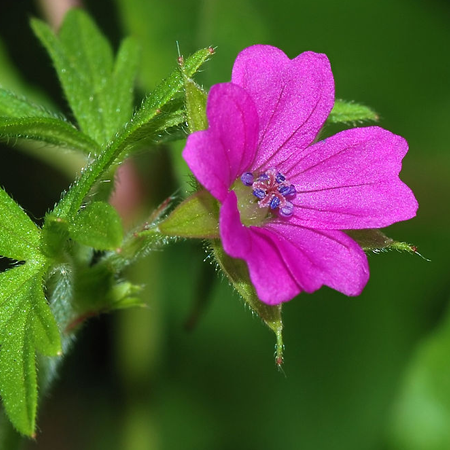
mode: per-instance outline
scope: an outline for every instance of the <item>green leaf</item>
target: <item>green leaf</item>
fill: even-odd
[[[188,238],[207,238],[211,239],[219,237],[219,229],[218,218],[219,210],[217,201],[206,190],[201,190],[189,197],[176,207],[172,213],[158,225],[160,232],[168,236],[176,236]]]
[[[171,103],[183,87],[183,78],[178,68],[150,95],[146,98],[139,109],[116,138],[83,173],[81,177],[77,180],[62,200],[56,207],[54,211],[58,217],[67,217],[74,216],[89,191],[113,163],[119,162],[126,156],[129,149],[135,146],[137,141],[142,139],[142,129],[150,129],[153,121],[158,123],[156,138],[169,125],[160,122],[159,116],[165,107]],[[184,68],[186,75],[191,77],[211,55],[210,49],[204,49],[197,52],[186,60]]]
[[[284,348],[282,335],[283,325],[281,313],[282,309],[282,305],[271,306],[266,304],[259,300],[254,287],[250,280],[247,265],[243,260],[232,258],[225,253],[221,244],[220,240],[212,240],[211,244],[214,255],[219,265],[230,281],[232,285],[241,296],[253,312],[260,317],[263,322],[276,334],[276,345],[275,360],[278,367],[281,367],[283,360],[283,352]]]
[[[69,231],[71,238],[80,243],[94,248],[98,250],[114,250],[120,247],[123,237],[123,229],[121,219],[117,212],[110,204],[103,202],[94,202],[87,205],[85,208],[81,209],[69,227]]]
[[[57,118],[55,114],[40,106],[35,104],[24,97],[15,94],[5,89],[0,88],[0,116],[17,117],[38,117]]]
[[[4,190],[0,188],[0,255],[6,257],[20,261],[35,257],[40,254],[39,246],[40,244],[40,231],[23,210]]]
[[[45,299],[43,289],[43,277],[47,270],[46,261],[40,253],[41,233],[37,227],[17,204],[8,196],[4,190],[0,189],[0,255],[19,260],[29,260],[23,264],[0,274],[0,393],[7,413],[15,428],[23,434],[32,435],[35,427],[37,400],[37,387],[35,361],[35,349],[48,356],[57,355],[61,350],[59,331],[54,318]]]
[[[79,150],[87,154],[99,152],[99,147],[96,142],[84,134],[78,131],[71,123],[42,107],[33,103],[26,99],[4,89],[0,88],[0,137],[4,139],[17,138],[29,139],[43,141],[50,144]]]
[[[59,332],[57,325],[45,299],[43,291],[43,275],[46,269],[44,262],[36,260],[9,270],[0,274],[0,392],[6,412],[14,426],[20,433],[32,436],[35,429],[37,402],[37,389],[35,355],[35,349],[48,356],[53,356],[61,353],[61,346]]]
[[[421,256],[417,251],[417,248],[413,245],[403,242],[396,241],[388,237],[378,229],[366,229],[364,230],[347,230],[346,233],[353,239],[366,251],[370,251],[376,253],[392,250],[417,254]]]
[[[69,123],[59,119],[47,117],[24,117],[20,118],[0,117],[0,138],[4,139],[17,138],[31,139],[46,142],[53,145],[79,150],[85,154],[98,153],[100,148],[97,143],[87,136],[77,130],[74,126]]]
[[[52,59],[67,99],[81,129],[85,133],[101,145],[109,142],[122,126],[124,121],[129,120],[131,114],[132,98],[132,87],[137,66],[138,54],[136,44],[131,40],[127,40],[122,45],[116,63],[114,61],[111,46],[92,20],[82,9],[72,9],[67,13],[58,38],[46,24],[36,19],[32,19],[32,26],[35,33],[46,48]]]
[[[450,352],[450,309],[448,309],[444,320],[434,333],[420,343],[405,376],[400,394],[396,400],[389,423],[389,437],[392,448],[410,450],[445,450],[450,448]]]
[[[354,123],[366,121],[378,121],[379,117],[377,113],[370,108],[360,104],[351,102],[347,102],[342,100],[336,100],[333,108],[327,120],[328,123]]]
[[[134,102],[134,84],[139,61],[140,53],[137,42],[132,38],[125,38],[119,49],[112,74],[107,83],[105,89],[107,94],[106,99],[107,110],[109,111],[108,118],[110,122],[110,127],[113,132],[121,129],[124,125],[132,117]]]

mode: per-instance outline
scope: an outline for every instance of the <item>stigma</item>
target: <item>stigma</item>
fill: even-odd
[[[258,206],[261,208],[269,208],[271,211],[276,212],[283,217],[288,218],[293,216],[294,206],[291,201],[296,195],[296,187],[288,181],[284,175],[275,169],[271,168],[255,178],[254,173],[248,172],[244,173],[241,177],[241,181],[245,186],[252,187],[252,193],[258,200]]]

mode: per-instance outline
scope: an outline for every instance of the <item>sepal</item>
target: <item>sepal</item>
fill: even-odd
[[[185,97],[185,103],[188,128],[190,134],[197,131],[204,130],[208,127],[206,112],[207,92],[201,87],[191,78],[189,77],[184,68],[184,61],[181,59],[179,63],[181,72],[183,77]]]
[[[400,252],[406,252],[416,254],[425,259],[421,254],[417,252],[417,247],[409,243],[397,241],[387,236],[379,229],[364,229],[362,230],[347,230],[346,233],[347,234],[358,243],[365,252],[369,252],[378,253],[392,250],[396,250]]]
[[[216,200],[206,190],[201,190],[190,196],[179,205],[175,209],[167,218],[160,223],[158,227],[160,232],[168,236],[190,238],[204,238],[213,239],[219,237],[219,226],[218,222],[219,212],[219,206]]]

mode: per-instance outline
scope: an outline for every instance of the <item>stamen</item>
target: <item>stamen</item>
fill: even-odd
[[[291,190],[290,186],[283,186],[278,189],[281,195],[283,195],[285,197],[289,195]]]
[[[266,192],[262,189],[261,189],[258,188],[253,190],[253,195],[260,199],[261,200],[265,198],[266,194]]]
[[[246,172],[241,176],[241,180],[244,185],[246,186],[250,186],[253,184],[254,178],[253,174],[250,172]]]
[[[279,209],[279,212],[281,216],[287,218],[292,216],[293,214],[294,206],[291,202],[287,201],[285,205]]]
[[[286,180],[285,176],[282,174],[278,172],[276,176],[276,180],[279,184],[280,183]]]
[[[295,196],[297,192],[295,186],[291,184],[290,186],[290,190],[289,194],[287,194],[288,196],[293,197]]]
[[[256,177],[250,172],[245,172],[241,177],[241,182],[246,186],[252,186],[252,194],[258,199],[257,203],[260,209],[270,207],[270,210],[278,210],[278,214],[282,217],[287,218],[293,216],[294,207],[293,202],[287,201],[294,198],[297,192],[295,186],[286,179],[285,175],[272,168],[261,174]]]
[[[269,205],[271,209],[275,209],[279,207],[281,202],[279,198],[277,196],[273,196],[273,198],[271,200]]]

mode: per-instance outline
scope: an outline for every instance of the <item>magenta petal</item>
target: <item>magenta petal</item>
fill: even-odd
[[[265,227],[272,235],[278,238],[277,244],[284,257],[286,264],[293,276],[306,292],[312,292],[318,289],[323,285],[328,286],[344,294],[353,296],[361,294],[369,278],[369,266],[366,255],[359,245],[342,231],[328,230],[314,230],[296,225],[293,220],[286,222],[273,222]]]
[[[337,231],[318,231],[297,226],[291,222],[266,224],[263,228],[253,227],[247,228],[241,224],[235,194],[230,192],[222,207],[220,217],[220,229],[224,249],[230,256],[243,259],[247,262],[251,279],[261,300],[268,304],[277,304],[291,299],[302,291],[313,292],[325,284],[348,295],[359,295],[367,282],[369,275],[367,259],[361,248],[344,233]]]
[[[332,109],[334,102],[334,81],[329,62],[325,55],[306,51],[291,61],[281,50],[274,47],[262,45],[257,45],[246,49],[239,54],[233,67],[232,82],[242,86],[251,96],[256,106],[260,125],[258,153],[251,169],[265,169],[278,166],[294,152],[300,152],[313,142]]]
[[[230,173],[226,156],[221,143],[209,130],[204,131],[199,131],[188,136],[186,145],[182,154],[192,172],[200,183],[216,198],[220,201],[225,200],[230,184]]]
[[[256,108],[251,98],[245,90],[238,86],[231,83],[223,83],[212,87],[208,98],[207,113],[209,128],[220,141],[226,151],[226,155],[230,169],[231,183],[245,171],[249,169],[255,157],[258,135],[259,123]]]
[[[230,187],[237,178],[251,166],[255,155],[258,132],[258,119],[255,107],[249,95],[240,87],[231,83],[224,83],[212,87],[208,97],[207,114],[209,125],[208,130],[195,133],[189,136],[183,154],[184,159],[200,183],[214,195],[218,200],[223,201]]]
[[[295,206],[295,221],[301,226],[323,229],[346,229],[379,228],[387,226],[395,222],[409,219],[415,216],[418,205],[413,193],[400,179],[401,162],[408,149],[406,141],[401,137],[378,127],[368,127],[346,130],[313,145],[300,155],[295,155],[288,161],[290,168],[284,169],[284,173],[297,188],[297,195],[293,202]]]
[[[270,232],[279,250],[282,254],[287,268],[303,289],[308,292],[312,292],[325,285],[350,296],[355,296],[361,293],[369,278],[369,270],[367,257],[359,245],[343,232],[332,230],[315,230],[298,226],[292,220],[287,222],[274,222],[266,225],[265,229]]]

